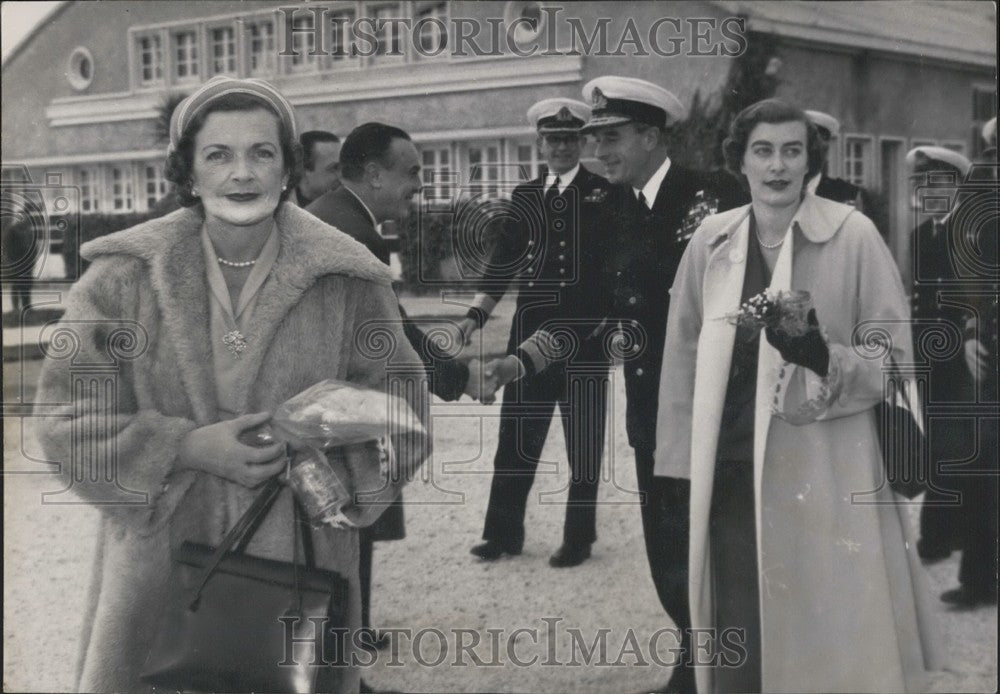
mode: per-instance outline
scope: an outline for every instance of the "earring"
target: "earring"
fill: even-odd
[[[196,188],[192,187],[191,191],[191,195],[194,197],[199,197],[199,193]]]

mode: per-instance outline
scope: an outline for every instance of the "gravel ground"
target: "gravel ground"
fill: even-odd
[[[638,692],[665,684],[670,670],[654,661],[649,642],[657,631],[672,626],[657,602],[644,556],[639,510],[634,501],[634,462],[624,434],[624,391],[620,371],[616,371],[611,417],[614,426],[606,455],[594,557],[578,568],[556,570],[547,566],[548,555],[560,544],[567,478],[560,427],[553,425],[529,506],[524,554],[485,564],[467,554],[478,540],[488,496],[499,406],[439,403],[435,410],[435,456],[407,492],[407,540],[376,545],[373,620],[384,628],[410,630],[394,638],[394,650],[383,652],[363,676],[377,688],[413,692]],[[78,503],[43,503],[42,493],[58,491],[31,433],[29,418],[6,417],[4,421],[4,691],[68,691],[72,687],[77,638],[81,627],[80,607],[92,557],[96,511]],[[933,676],[934,692],[984,692],[997,690],[997,608],[954,613],[938,603],[938,617],[949,655],[947,669]],[[927,568],[935,595],[955,584],[958,555]],[[10,389],[21,377],[19,364],[5,364],[5,402],[17,401]],[[654,653],[663,663],[669,660],[670,635],[663,634]],[[36,363],[25,364],[24,383],[33,382]],[[72,501],[68,496],[55,495],[45,501]]]

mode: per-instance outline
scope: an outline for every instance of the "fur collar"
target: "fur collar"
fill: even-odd
[[[807,193],[792,220],[792,225],[800,230],[807,239],[814,243],[824,243],[832,238],[843,225],[849,215],[857,210],[852,206],[833,201]],[[718,230],[710,232],[709,246],[715,246],[735,233],[739,226],[750,213],[750,204],[705,219],[706,224],[711,218],[713,229]]]
[[[173,344],[180,364],[179,374],[191,402],[196,420],[203,424],[217,420],[216,395],[211,348],[205,336],[209,335],[209,297],[204,256],[200,236],[202,217],[193,209],[181,209],[169,215],[89,242],[80,249],[86,259],[109,255],[127,255],[143,260],[160,310],[165,336]],[[248,377],[240,381],[238,399],[246,404],[266,353],[282,320],[312,285],[326,275],[346,275],[389,286],[390,272],[362,244],[293,205],[285,203],[278,208],[276,219],[281,241],[279,255],[258,297],[253,320],[246,332],[248,346],[242,358]]]
[[[278,207],[276,218],[281,240],[281,251],[274,267],[291,284],[305,288],[319,277],[329,274],[341,274],[386,284],[391,280],[388,270],[370,254],[364,245],[326,224],[307,212],[289,203],[284,203]],[[160,264],[171,265],[178,254],[187,255],[192,239],[197,243],[203,218],[192,208],[183,208],[166,216],[148,221],[126,230],[101,237],[82,245],[81,255],[89,261],[100,255],[123,254],[141,258],[151,265]]]

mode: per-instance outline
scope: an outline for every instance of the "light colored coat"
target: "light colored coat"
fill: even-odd
[[[137,680],[156,629],[171,574],[170,551],[186,539],[216,545],[258,493],[212,475],[176,466],[180,441],[192,429],[218,421],[209,332],[209,291],[200,236],[201,216],[188,208],[89,243],[82,250],[94,263],[72,290],[60,329],[65,339],[54,341],[40,381],[41,402],[71,403],[71,381],[86,365],[118,363],[116,419],[106,423],[107,434],[89,428],[96,420],[77,416],[47,420],[39,435],[49,459],[61,462],[65,481],[82,500],[93,503],[109,498],[111,484],[70,482],[73,467],[88,469],[85,458],[97,448],[111,452],[118,464],[114,476],[119,487],[147,495],[145,504],[104,506],[82,637],[79,688],[84,691],[136,691],[147,689]],[[283,204],[276,215],[281,251],[258,297],[243,356],[247,378],[241,382],[244,412],[272,411],[278,404],[324,378],[335,378],[379,388],[387,382],[387,364],[420,363],[401,331],[396,299],[386,269],[362,245],[292,205]],[[357,530],[315,530],[317,565],[340,572],[349,582],[349,627],[360,626]],[[284,491],[247,548],[248,554],[290,561],[292,554],[292,510],[290,492]],[[399,471],[408,479],[430,451],[426,436],[393,437]],[[413,409],[422,416],[428,409],[425,382],[405,393]],[[377,454],[362,445],[349,450],[355,464],[378,467]],[[337,691],[357,691],[359,673],[354,669],[341,672]],[[138,329],[134,342],[114,336],[118,327]],[[366,511],[362,523],[371,523],[381,510]],[[402,482],[385,491],[386,500],[397,495]]]
[[[871,221],[848,206],[807,195],[797,212],[772,275],[771,289],[808,290],[831,349],[830,370],[825,380],[803,367],[785,363],[762,335],[757,380],[754,475],[762,649],[762,685],[765,692],[896,692],[921,690],[925,671],[937,667],[928,593],[902,504],[885,484],[872,408],[882,399],[885,349],[878,345],[888,343],[897,364],[908,365],[911,351],[908,310],[897,268]],[[746,266],[750,205],[707,218],[690,242],[673,285],[660,390],[655,474],[691,478],[690,598],[694,628],[714,627],[709,538],[709,520],[718,437],[735,337],[735,326],[725,317],[739,308]],[[712,668],[696,668],[699,692],[713,692]]]

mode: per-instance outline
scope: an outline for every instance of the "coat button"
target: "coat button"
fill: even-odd
[[[565,274],[565,268],[560,268],[559,271],[560,274]]]
[[[640,367],[641,368],[637,368],[635,373],[636,373],[637,376],[641,376],[644,374],[644,370]]]
[[[528,269],[528,273],[534,273],[534,269],[533,267],[529,267]]]
[[[634,297],[630,297],[628,301],[630,305],[635,305],[637,302],[637,298],[633,296]]]
[[[559,243],[560,247],[564,247],[566,246],[566,242],[564,241],[560,241]]]
[[[534,286],[534,282],[533,281],[529,281],[528,283],[528,287],[530,288]]]
[[[561,254],[558,257],[558,258],[560,261],[564,261],[565,259],[565,255]]]
[[[533,253],[529,253],[527,256],[527,257],[529,260],[534,258],[534,254]]]
[[[619,277],[622,276],[622,272],[621,271],[617,271],[615,275]]]
[[[535,244],[534,240],[529,240],[528,243],[529,246],[533,246]]]
[[[637,327],[639,326],[639,322],[638,321],[633,319],[632,321],[631,319],[631,326],[633,327]]]
[[[559,285],[562,289],[563,288],[566,286],[566,283],[563,281],[559,283]]]

